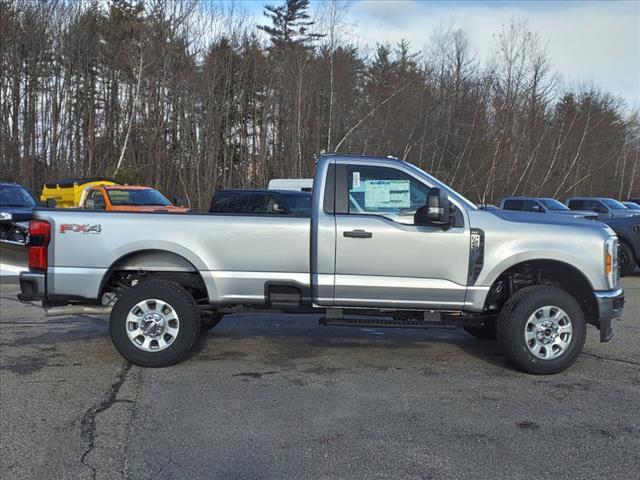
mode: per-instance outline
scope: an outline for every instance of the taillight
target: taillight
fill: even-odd
[[[48,222],[40,220],[32,220],[29,224],[28,262],[29,269],[42,270],[47,270],[47,250],[50,239],[50,234],[51,228]]]

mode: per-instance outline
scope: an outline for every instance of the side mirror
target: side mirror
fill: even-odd
[[[87,209],[95,209],[95,201],[92,197],[92,199],[86,199],[84,207]]]
[[[56,200],[52,198],[47,198],[45,204],[46,207],[49,208],[56,208]]]
[[[414,216],[414,225],[431,225],[446,228],[450,225],[450,203],[446,194],[445,194],[438,188],[430,188],[427,194],[427,198],[426,205],[418,209]]]

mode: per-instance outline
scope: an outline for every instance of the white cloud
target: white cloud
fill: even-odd
[[[583,82],[592,83],[624,98],[634,108],[640,108],[640,2],[575,2],[555,4],[545,2],[533,3],[457,3],[373,0],[353,3],[348,18],[356,27],[354,33],[359,43],[373,45],[383,42],[395,43],[404,38],[411,42],[415,49],[422,49],[427,46],[434,31],[442,22],[451,19],[468,34],[471,45],[482,61],[490,57],[496,35],[513,19],[527,19],[532,30],[538,33],[542,42],[547,41],[554,69],[568,82]]]

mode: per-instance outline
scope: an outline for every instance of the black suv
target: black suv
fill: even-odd
[[[640,262],[640,215],[633,217],[618,217],[602,220],[602,222],[608,225],[617,234],[620,244],[620,267],[621,275],[626,276],[632,274]]]
[[[311,208],[311,194],[307,192],[280,190],[223,190],[215,192],[210,206],[209,213],[248,214],[264,214],[283,215],[310,216]]]

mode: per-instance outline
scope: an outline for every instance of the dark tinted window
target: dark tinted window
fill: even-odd
[[[311,207],[311,195],[305,193],[303,194],[292,194],[270,193],[267,204],[266,213],[273,214],[298,215],[310,215]]]
[[[246,213],[246,206],[249,196],[249,194],[245,192],[217,192],[213,197],[210,209],[210,213]]]
[[[570,200],[568,203],[568,207],[573,210],[580,210],[585,209],[585,202],[582,200]]]
[[[295,196],[291,196],[286,199],[288,209],[288,213],[292,214],[301,215],[310,215],[311,211],[311,203],[312,195],[296,195]]]
[[[524,200],[523,203],[523,210],[529,212],[543,212],[544,208],[540,205],[539,205],[537,201],[531,200]]]
[[[510,200],[505,200],[503,204],[503,209],[510,210],[522,211],[524,206],[524,201],[519,199],[508,199]]]
[[[252,193],[250,194],[246,209],[246,213],[265,213],[266,209],[266,204],[268,195],[263,192],[259,193]]]

